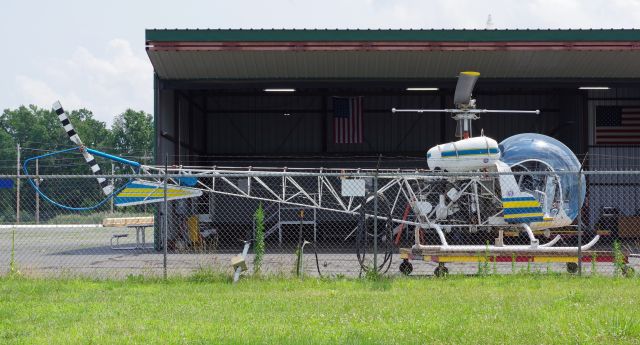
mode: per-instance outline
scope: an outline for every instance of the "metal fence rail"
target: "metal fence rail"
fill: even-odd
[[[457,173],[388,170],[384,171],[253,171],[237,169],[201,169],[183,175],[168,171],[144,177],[164,183],[157,193],[170,195],[181,179],[190,178],[202,193],[199,197],[122,207],[103,195],[94,175],[39,176],[30,180],[23,176],[0,176],[0,275],[17,271],[28,276],[82,276],[115,278],[141,274],[151,276],[186,275],[201,269],[232,273],[231,259],[241,252],[246,241],[252,242],[246,261],[249,273],[253,272],[256,248],[264,248],[260,270],[262,274],[358,276],[372,270],[392,275],[407,273],[414,275],[449,274],[508,274],[526,272],[569,272],[579,274],[630,275],[639,267],[640,209],[640,172],[569,172]],[[139,175],[103,175],[115,185],[122,186]],[[264,246],[256,245],[256,238],[264,238]]]

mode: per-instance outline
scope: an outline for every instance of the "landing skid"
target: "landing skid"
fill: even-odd
[[[430,228],[435,230],[441,242],[441,245],[426,245],[420,244],[420,229],[416,227],[415,234],[415,243],[411,250],[420,251],[451,252],[481,252],[490,255],[494,253],[512,253],[516,254],[525,253],[546,253],[575,254],[579,251],[586,251],[592,248],[598,241],[600,236],[596,235],[591,241],[580,247],[576,246],[572,247],[554,247],[561,238],[560,234],[546,244],[540,245],[529,226],[525,224],[521,224],[523,228],[528,235],[530,241],[530,245],[504,245],[502,238],[502,229],[499,237],[494,245],[449,245],[445,235],[440,226],[436,224],[431,224]]]

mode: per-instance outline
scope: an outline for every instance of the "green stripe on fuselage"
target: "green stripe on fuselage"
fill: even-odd
[[[499,152],[498,148],[491,148],[487,149],[474,149],[455,151],[447,151],[441,152],[441,157],[444,158],[449,158],[463,156],[481,155],[492,154],[498,154]]]

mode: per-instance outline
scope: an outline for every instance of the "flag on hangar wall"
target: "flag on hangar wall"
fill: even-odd
[[[363,110],[362,112],[363,97],[360,96],[356,97],[333,97],[333,123],[334,143],[339,144],[359,144],[363,142]]]
[[[595,144],[600,145],[640,145],[640,106],[596,106]]]

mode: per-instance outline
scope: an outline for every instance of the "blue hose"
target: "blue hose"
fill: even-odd
[[[62,204],[52,199],[42,192],[34,183],[31,178],[27,178],[28,182],[41,197],[54,205],[66,210],[77,211],[87,211],[96,209],[101,206],[114,196],[124,189],[128,183],[124,185],[110,194],[93,206],[81,207],[74,207]],[[24,175],[28,177],[32,176],[28,170],[28,165],[31,161],[55,155],[60,154],[79,149],[81,147],[74,147],[72,148],[53,152],[42,155],[29,158],[24,161],[23,166]],[[111,156],[106,154],[102,156],[111,159],[115,161],[122,162],[121,160],[113,159],[106,156]],[[95,154],[96,150],[90,150]],[[132,181],[131,177],[128,181]],[[132,162],[131,160],[126,162]]]

